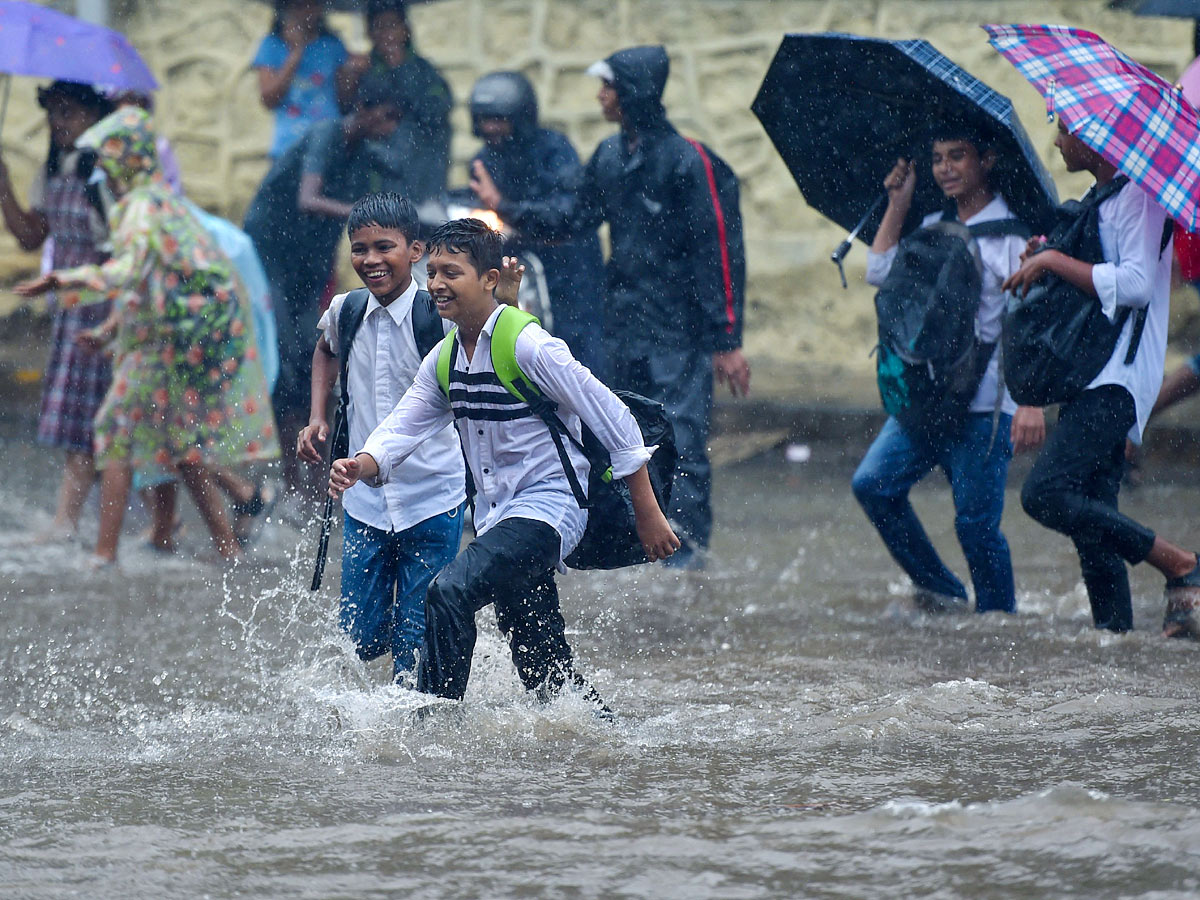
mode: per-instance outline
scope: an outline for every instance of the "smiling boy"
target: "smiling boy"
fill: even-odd
[[[417,689],[446,698],[461,699],[466,689],[476,637],[475,612],[493,603],[499,627],[508,640],[517,670],[526,688],[553,697],[567,682],[582,687],[587,698],[603,708],[601,700],[575,671],[554,579],[555,572],[583,535],[588,513],[579,507],[548,427],[528,405],[505,389],[493,366],[491,342],[501,311],[494,294],[502,269],[500,235],[475,218],[448,222],[429,239],[429,288],[441,315],[455,323],[447,396],[439,385],[436,352],[425,358],[410,389],[354,456],[333,462],[329,490],[336,496],[361,480],[386,485],[396,477],[397,467],[453,421],[457,428],[475,489],[476,537],[430,584],[426,597],[426,637],[418,668]],[[655,448],[647,448],[632,414],[616,396],[571,356],[566,344],[532,323],[518,334],[514,352],[519,369],[558,407],[558,416],[577,440],[585,422],[611,455],[613,476],[626,479],[633,502],[639,537],[650,560],[668,558],[680,545],[654,497],[645,465]],[[565,447],[579,484],[588,484],[589,464],[570,442]]]
[[[995,611],[1016,612],[1015,593],[1010,551],[1000,527],[1008,465],[1013,452],[1037,446],[1044,438],[1044,421],[1041,409],[1017,406],[1002,388],[995,346],[999,339],[1005,298],[1000,284],[1019,267],[1025,239],[1013,233],[978,236],[976,240],[982,265],[982,288],[975,320],[976,339],[987,349],[988,360],[960,429],[931,436],[911,434],[890,416],[851,480],[854,494],[894,558],[915,585],[914,603],[920,611],[941,612],[967,608],[967,589],[940,559],[908,500],[910,489],[939,465],[945,472],[952,488],[956,532],[967,561],[975,591],[977,612]],[[988,178],[997,158],[984,136],[966,128],[944,127],[932,144],[932,174],[957,222],[969,226],[1012,219],[1005,199],[990,187]],[[893,265],[918,178],[914,163],[901,159],[884,180],[889,202],[868,256],[867,282],[881,286]],[[922,227],[931,226],[944,216],[939,210],[923,218]]]
[[[412,203],[394,193],[369,194],[354,204],[347,223],[353,265],[370,295],[343,294],[335,297],[317,325],[321,333],[314,352],[309,424],[298,433],[297,457],[314,465],[324,461],[318,445],[328,440],[327,403],[346,351],[345,385],[349,446],[360,447],[408,389],[425,354],[444,332],[428,294],[418,290],[410,269],[424,251],[418,237],[418,216]],[[453,559],[461,541],[465,477],[457,437],[448,425],[439,429],[393,473],[387,485],[375,490],[364,484],[347,491],[343,498],[344,518],[340,627],[353,638],[359,656],[368,661],[391,651],[394,679],[412,671],[424,634],[424,595],[432,577]]]

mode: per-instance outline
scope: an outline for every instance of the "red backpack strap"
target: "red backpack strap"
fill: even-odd
[[[735,325],[735,305],[726,222],[720,200],[714,170],[710,156],[702,143],[690,138],[684,138],[697,151],[704,166],[716,220],[723,279],[723,284],[726,302],[727,332],[733,333]]]

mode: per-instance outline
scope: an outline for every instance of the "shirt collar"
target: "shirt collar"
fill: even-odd
[[[398,297],[386,306],[381,305],[374,295],[370,294],[364,316],[369,316],[376,310],[383,310],[388,313],[397,325],[402,324],[412,307],[418,287],[416,280],[411,278],[408,288]]]
[[[978,212],[966,220],[963,224],[968,225],[1003,219],[1011,217],[1011,212],[1003,196],[998,191],[990,202]]]
[[[496,307],[489,316],[482,329],[482,333],[487,334],[490,340],[500,314],[506,305],[502,303],[498,303]]]

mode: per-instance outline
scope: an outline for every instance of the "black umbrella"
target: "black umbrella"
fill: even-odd
[[[1136,15],[1187,18],[1193,19],[1193,53],[1200,57],[1200,0],[1116,0],[1110,4],[1112,7],[1129,11]]]
[[[839,264],[855,235],[870,244],[882,217],[881,182],[900,156],[917,160],[921,175],[905,232],[916,227],[923,216],[940,208],[945,200],[929,174],[930,141],[938,124],[964,125],[990,134],[999,160],[991,178],[1017,216],[1035,230],[1046,230],[1058,200],[1055,186],[1019,122],[1010,101],[946,58],[924,40],[895,41],[835,33],[785,35],[752,107],[812,208],[853,232],[833,256]]]

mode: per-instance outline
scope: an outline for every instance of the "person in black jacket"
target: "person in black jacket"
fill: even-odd
[[[608,381],[609,371],[603,336],[601,276],[604,264],[595,227],[561,238],[552,234],[553,223],[574,203],[573,191],[583,169],[577,154],[565,135],[539,126],[536,93],[527,78],[518,72],[502,71],[483,75],[472,88],[470,104],[474,133],[486,142],[471,162],[470,185],[483,205],[495,211],[515,233],[505,252],[521,257],[532,251],[544,266],[552,316],[551,331],[566,342],[574,355],[602,381]]]
[[[663,402],[674,427],[679,458],[671,502],[671,518],[685,545],[667,563],[688,568],[702,568],[711,530],[711,469],[706,452],[715,375],[737,395],[749,391],[750,368],[741,350],[742,322],[741,286],[730,293],[722,260],[730,248],[722,246],[709,160],[668,122],[661,100],[670,62],[661,45],[622,49],[587,70],[603,79],[598,98],[605,118],[620,125],[620,132],[601,142],[584,170],[570,220],[573,229],[591,228],[609,222],[612,252],[606,266],[605,333],[614,370],[613,387],[636,391]]]

